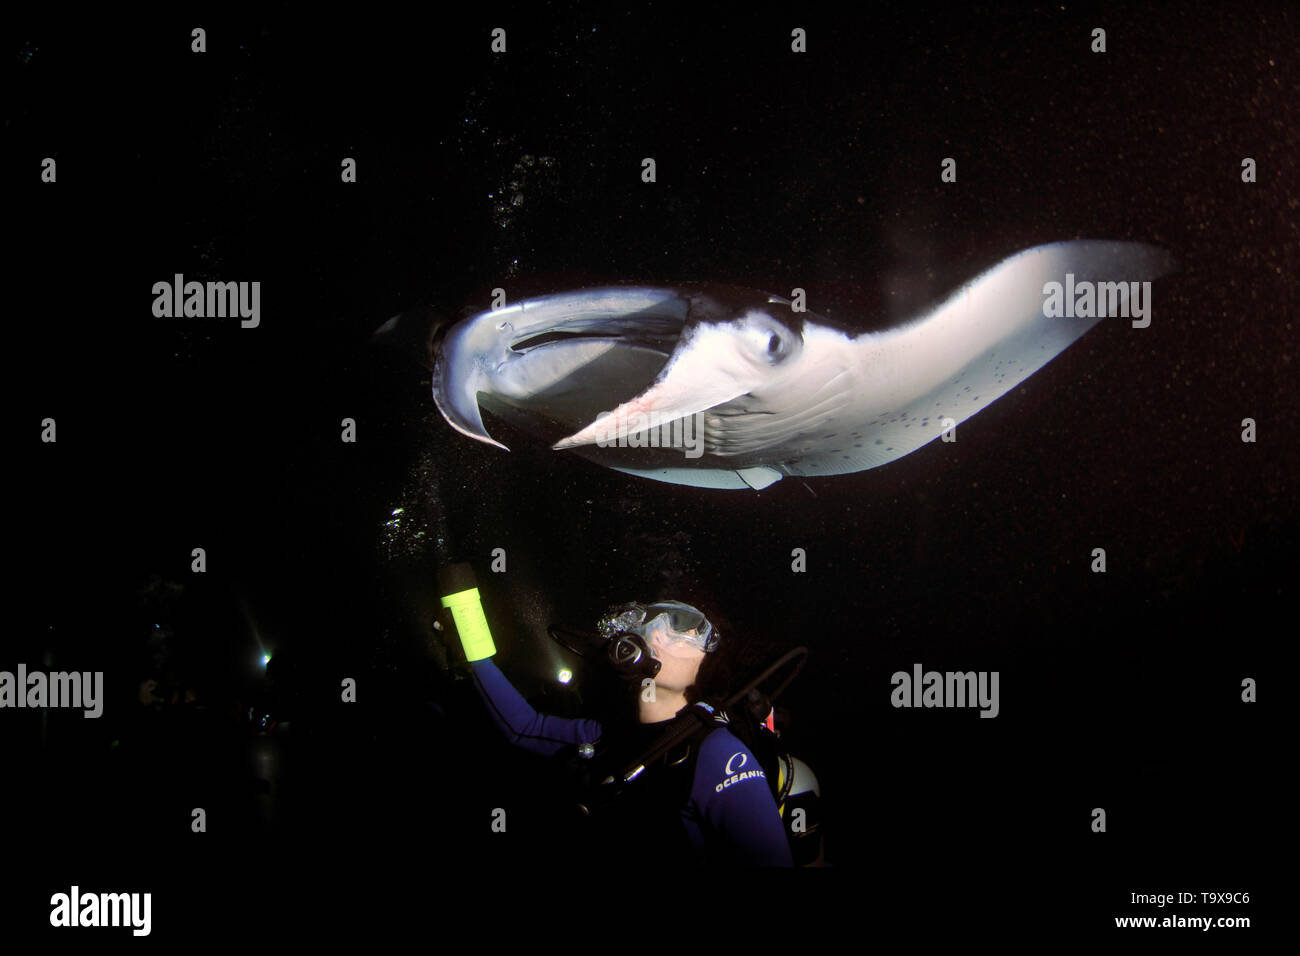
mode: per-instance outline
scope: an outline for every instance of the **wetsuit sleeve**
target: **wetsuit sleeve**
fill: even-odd
[[[491,659],[482,659],[471,664],[474,683],[483,698],[492,717],[513,744],[543,755],[552,755],[564,747],[598,741],[603,731],[601,722],[588,719],[572,719],[540,714],[522,697]]]
[[[694,800],[707,828],[719,843],[721,852],[734,862],[760,866],[792,866],[793,860],[780,814],[759,761],[733,734],[723,728],[710,734],[703,742],[697,764],[693,792]]]

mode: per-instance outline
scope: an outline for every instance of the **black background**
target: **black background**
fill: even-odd
[[[680,907],[725,900],[730,926],[850,924],[864,933],[974,928],[994,940],[1027,922],[1070,936],[1157,911],[1129,904],[1130,892],[1251,890],[1252,906],[1192,907],[1182,915],[1257,915],[1280,819],[1279,649],[1293,630],[1297,219],[1297,15],[1284,4],[1123,9],[923,7],[839,15],[477,8],[433,17],[224,22],[203,18],[23,23],[10,30],[5,71],[10,611],[0,666],[106,671],[106,716],[5,711],[5,934],[47,927],[50,894],[69,888],[153,891],[155,936],[189,938],[465,922],[545,935],[556,920],[577,946],[604,913],[653,937]],[[427,373],[402,353],[370,346],[369,334],[394,312],[486,306],[489,291],[619,280],[724,282],[772,292],[807,288],[811,309],[862,328],[884,327],[923,310],[967,279],[1024,247],[1072,237],[1144,240],[1172,250],[1181,269],[1157,284],[1151,328],[1106,323],[960,430],[882,469],[740,493],[644,482],[541,447],[495,422],[509,455],[455,435],[432,408]],[[470,690],[440,673],[424,646],[436,566],[450,555],[477,565],[504,670],[545,709],[586,713],[611,694],[598,673],[579,673],[580,700],[547,684],[559,654],[544,635],[548,621],[587,622],[614,601],[669,595],[723,609],[758,664],[799,643],[812,648],[808,668],[786,696],[789,742],[821,778],[829,871],[706,878],[634,841],[595,856],[559,813],[554,768],[506,746]],[[1001,715],[892,709],[889,676],[917,662],[938,670],[1000,670]],[[153,317],[151,286],[179,272],[188,279],[262,282],[262,323]],[[141,717],[137,684],[199,688],[206,709]],[[280,759],[272,822],[258,816],[250,758],[273,739]],[[251,706],[289,723],[272,739],[225,715]],[[358,680],[358,703],[336,702],[342,677]],[[192,807],[208,808],[209,833],[189,832]],[[511,813],[508,834],[489,832],[492,807]],[[56,445],[35,439],[44,417],[58,421]],[[1259,680],[1260,703],[1240,702],[1243,678]],[[490,29],[507,29],[508,53],[490,53]],[[939,182],[940,160],[957,159],[958,183]],[[190,573],[191,548],[206,548],[208,573]],[[808,30],[808,53],[789,52],[793,27]],[[193,26],[207,28],[207,53],[189,52]],[[489,575],[489,553],[507,551],[509,572]],[[1107,549],[1107,574],[1089,572],[1092,548]],[[358,183],[340,183],[342,158],[357,159]],[[343,417],[358,421],[356,444],[338,440]],[[1094,26],[1107,29],[1107,53],[1089,52]],[[44,157],[57,159],[57,184],[39,182]],[[644,156],[657,159],[658,183],[640,182]],[[1107,809],[1107,833],[1090,832],[1092,808]],[[790,573],[794,547],[807,549],[808,572]],[[1242,158],[1257,160],[1258,182],[1241,183]],[[1258,421],[1258,443],[1239,440],[1245,417]],[[412,533],[445,526],[445,547]],[[257,638],[274,657],[263,677]]]

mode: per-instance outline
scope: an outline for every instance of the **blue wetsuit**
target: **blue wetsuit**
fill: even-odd
[[[729,729],[721,727],[709,732],[700,746],[689,798],[679,812],[688,837],[700,859],[756,865],[792,866],[791,852],[777,806],[758,760]],[[538,713],[519,693],[489,658],[471,664],[476,684],[493,718],[512,743],[543,755],[551,755],[565,747],[598,741],[604,726],[597,720],[564,718]]]

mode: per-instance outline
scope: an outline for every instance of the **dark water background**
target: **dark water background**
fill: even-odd
[[[424,644],[437,564],[450,555],[477,564],[505,672],[550,710],[586,713],[612,696],[597,671],[579,673],[580,700],[549,685],[560,656],[544,633],[548,621],[587,623],[612,601],[675,595],[724,612],[755,666],[796,644],[813,654],[786,698],[791,746],[817,770],[826,806],[827,885],[860,900],[868,919],[1063,916],[1082,929],[1130,914],[1129,892],[1256,889],[1276,838],[1284,646],[1294,630],[1298,81],[1296,12],[1283,3],[1104,11],[905,8],[846,17],[645,11],[440,12],[435,20],[21,24],[10,33],[4,151],[9,257],[10,624],[0,665],[105,670],[111,696],[104,720],[5,711],[7,825],[33,878],[12,864],[9,926],[44,925],[50,894],[73,883],[153,889],[159,925],[231,929],[290,911],[286,901],[392,893],[473,907],[463,873],[502,893],[525,879],[556,882],[590,904],[610,877],[567,848],[580,835],[556,821],[555,770],[504,745],[470,690],[440,673]],[[1106,323],[941,443],[877,470],[738,493],[645,482],[552,451],[492,422],[509,455],[458,436],[432,409],[427,370],[366,340],[394,312],[484,306],[491,288],[567,287],[591,280],[718,281],[777,293],[803,286],[815,311],[871,329],[909,317],[1016,250],[1069,237],[1144,240],[1173,250],[1181,271],[1157,284],[1151,328]],[[892,709],[889,676],[918,662],[938,670],[1000,670],[1001,715]],[[189,280],[261,280],[263,324],[153,318],[151,285],[179,271]],[[208,708],[141,728],[135,685],[152,675],[165,691],[197,686]],[[223,713],[251,707],[289,721],[288,736],[259,737]],[[274,801],[252,796],[248,754],[278,753]],[[497,805],[513,813],[508,838],[481,824]],[[208,842],[189,832],[189,810],[209,807]],[[57,419],[57,445],[35,443],[37,422]],[[359,681],[357,704],[336,703],[342,676]],[[208,54],[188,52],[195,23],[208,27]],[[508,55],[488,52],[492,27],[508,29]],[[808,29],[809,53],[789,53],[791,27]],[[341,158],[357,158],[359,183],[339,184]],[[58,159],[57,185],[36,179],[44,156]],[[445,520],[445,548],[413,534]],[[1091,27],[1107,28],[1108,53],[1089,53]],[[208,573],[190,574],[190,548],[207,548]],[[1260,703],[1240,703],[1242,678],[1259,680]],[[944,156],[958,159],[958,183],[939,183]],[[339,442],[341,418],[358,421],[358,443]],[[1088,571],[1092,548],[1107,549],[1107,574]],[[640,182],[642,157],[657,159],[658,183]],[[509,571],[490,576],[487,556],[500,546]],[[631,839],[620,851],[632,862],[654,853]],[[807,549],[808,572],[791,573],[791,549]],[[1110,830],[1091,834],[1088,814],[1101,806]],[[1258,421],[1258,443],[1239,441],[1244,417]],[[1240,182],[1244,156],[1257,160],[1258,182]],[[274,655],[267,682],[254,633]]]

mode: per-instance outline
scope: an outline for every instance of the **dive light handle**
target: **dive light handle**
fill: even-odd
[[[450,610],[467,661],[471,662],[492,657],[496,651],[482,606],[473,569],[469,564],[461,562],[449,565],[439,570],[437,580],[442,606]]]

